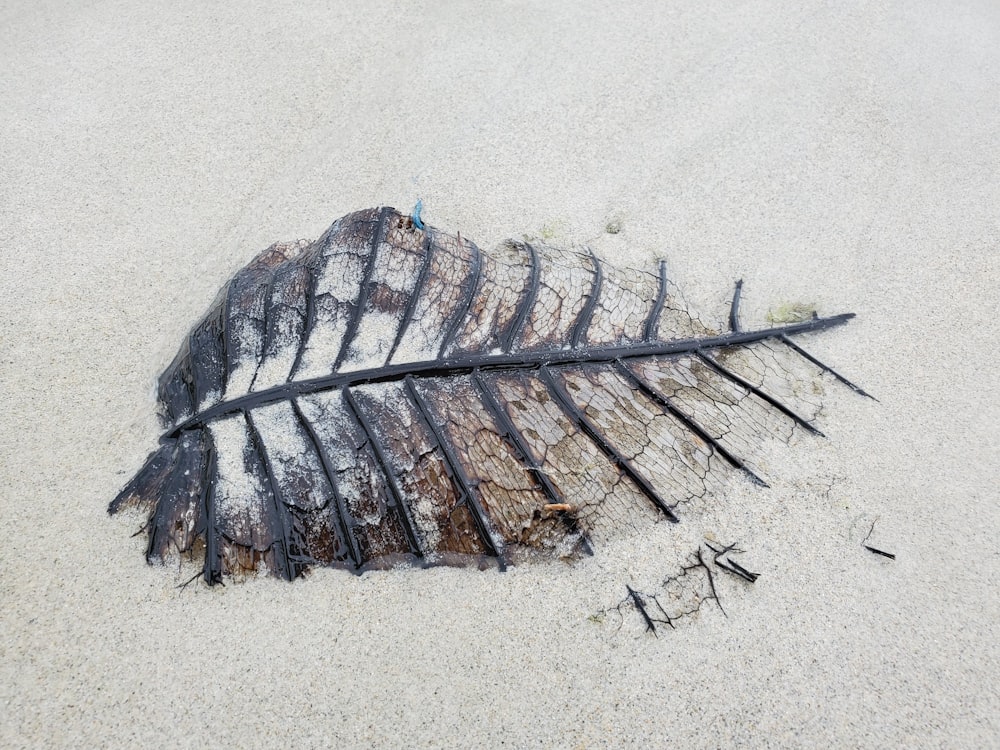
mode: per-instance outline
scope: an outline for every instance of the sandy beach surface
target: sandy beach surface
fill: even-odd
[[[1000,506],[1000,366],[1000,7],[995,2],[543,3],[175,3],[98,2],[7,2],[0,10],[0,291],[5,302],[0,328],[0,744],[4,747],[800,747],[1000,747]],[[854,322],[802,342],[877,397],[877,403],[827,381],[820,424],[828,439],[800,435],[765,456],[769,490],[734,481],[697,519],[639,530],[575,563],[547,562],[498,571],[444,568],[367,573],[321,570],[292,584],[264,578],[224,587],[175,586],[185,570],[145,565],[138,517],[108,517],[105,507],[157,443],[154,382],[226,279],[272,241],[316,237],[341,214],[379,204],[408,210],[421,198],[426,222],[492,247],[507,237],[541,236],[558,245],[587,244],[610,262],[649,265],[660,257],[701,317],[721,324],[734,279],[744,278],[744,324],[761,325],[776,306],[804,302],[827,314],[854,311]],[[648,586],[708,531],[747,550],[741,561],[762,575],[753,586],[720,576],[722,602],[651,636],[634,610],[616,610],[627,585]],[[897,554],[895,561],[866,552],[860,541],[877,520],[870,543]]]

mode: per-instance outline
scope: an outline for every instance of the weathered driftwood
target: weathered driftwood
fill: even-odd
[[[231,280],[160,379],[159,399],[167,429],[158,448],[109,508],[148,508],[148,559],[155,562],[181,553],[204,557],[203,578],[213,584],[229,574],[261,569],[290,580],[315,564],[360,570],[408,561],[420,564],[461,564],[492,559],[502,567],[529,554],[574,555],[618,530],[661,519],[677,521],[679,504],[706,493],[709,479],[727,468],[763,484],[745,459],[763,434],[812,427],[815,405],[798,398],[771,363],[777,350],[793,351],[832,373],[788,338],[846,323],[851,313],[748,332],[738,328],[738,284],[728,332],[712,332],[689,314],[661,264],[657,274],[613,267],[592,254],[511,241],[487,253],[462,237],[419,226],[390,207],[356,212],[337,221],[319,240],[272,245]]]

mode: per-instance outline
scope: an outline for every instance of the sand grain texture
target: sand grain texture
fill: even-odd
[[[53,2],[8,4],[0,13],[0,176],[0,342],[0,669],[0,747],[158,745],[452,747],[734,746],[998,746],[1000,706],[998,503],[1000,246],[1000,10],[990,2],[912,3],[639,4],[621,12],[606,3],[437,7],[383,3],[356,10],[309,3],[210,8],[195,2],[165,10],[104,1],[75,8]],[[292,585],[265,579],[228,587],[175,589],[176,572],[143,565],[137,519],[108,518],[104,509],[157,440],[152,384],[227,277],[273,241],[318,236],[335,217],[371,205],[411,206],[420,196],[426,220],[488,246],[527,232],[564,246],[586,242],[609,261],[645,265],[661,254],[694,310],[721,323],[733,279],[744,278],[744,325],[757,325],[781,305],[813,305],[823,314],[856,311],[851,325],[807,340],[808,348],[874,393],[877,403],[828,387],[820,423],[829,440],[797,436],[765,457],[768,491],[737,482],[693,524],[658,525],[574,565],[540,564],[499,573],[454,569],[349,574],[324,570]],[[661,574],[662,550],[695,543],[706,528],[746,549],[745,563],[763,575],[752,588],[726,582],[726,617],[712,609],[654,640],[636,615],[598,625],[587,617]],[[874,543],[899,555],[894,563],[863,551],[859,541],[877,516]]]

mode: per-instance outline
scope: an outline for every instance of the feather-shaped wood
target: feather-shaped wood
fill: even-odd
[[[205,581],[219,583],[224,575],[261,569],[291,580],[315,564],[360,570],[408,561],[423,564],[462,564],[492,559],[502,567],[529,554],[574,555],[617,530],[661,519],[678,520],[678,505],[707,491],[709,479],[726,466],[764,483],[744,459],[761,434],[798,425],[811,431],[809,404],[796,406],[792,390],[769,382],[780,369],[763,365],[778,347],[788,348],[829,372],[788,337],[843,324],[849,314],[747,332],[738,326],[739,284],[733,299],[730,332],[712,332],[688,313],[661,264],[657,274],[613,267],[593,255],[510,241],[487,253],[462,237],[423,227],[389,207],[352,213],[336,222],[318,241],[274,244],[231,279],[160,379],[159,398],[166,429],[158,448],[110,506],[111,513],[130,507],[149,509],[147,560],[159,561],[180,553],[202,556]]]

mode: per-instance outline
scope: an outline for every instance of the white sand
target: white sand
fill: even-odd
[[[1000,746],[999,492],[1000,6],[990,0],[939,4],[902,1],[873,3],[651,3],[618,13],[607,1],[560,9],[546,3],[442,11],[436,4],[331,11],[324,2],[156,9],[156,3],[8,3],[0,12],[0,267],[3,409],[0,413],[0,746],[623,746]],[[725,583],[726,617],[713,609],[653,639],[634,615],[597,625],[586,616],[621,599],[625,582],[648,582],[699,530],[661,525],[570,567],[555,562],[498,573],[448,569],[367,574],[321,571],[293,585],[265,579],[221,588],[174,589],[175,572],[145,566],[135,519],[108,518],[104,507],[157,442],[151,385],[224,280],[273,240],[317,236],[335,217],[372,204],[409,208],[420,196],[429,222],[490,246],[510,235],[545,232],[557,244],[588,241],[605,257],[640,262],[665,253],[677,283],[706,317],[721,317],[733,278],[746,279],[745,323],[757,323],[778,302],[814,302],[824,314],[855,310],[856,322],[808,341],[810,348],[875,393],[879,404],[832,387],[822,425],[830,440],[799,439],[768,462],[769,491],[736,485],[705,523],[749,550],[743,561],[763,575],[754,587]],[[876,541],[899,556],[891,563],[861,550],[858,541],[877,516]],[[620,235],[602,234],[611,217],[623,221]]]

